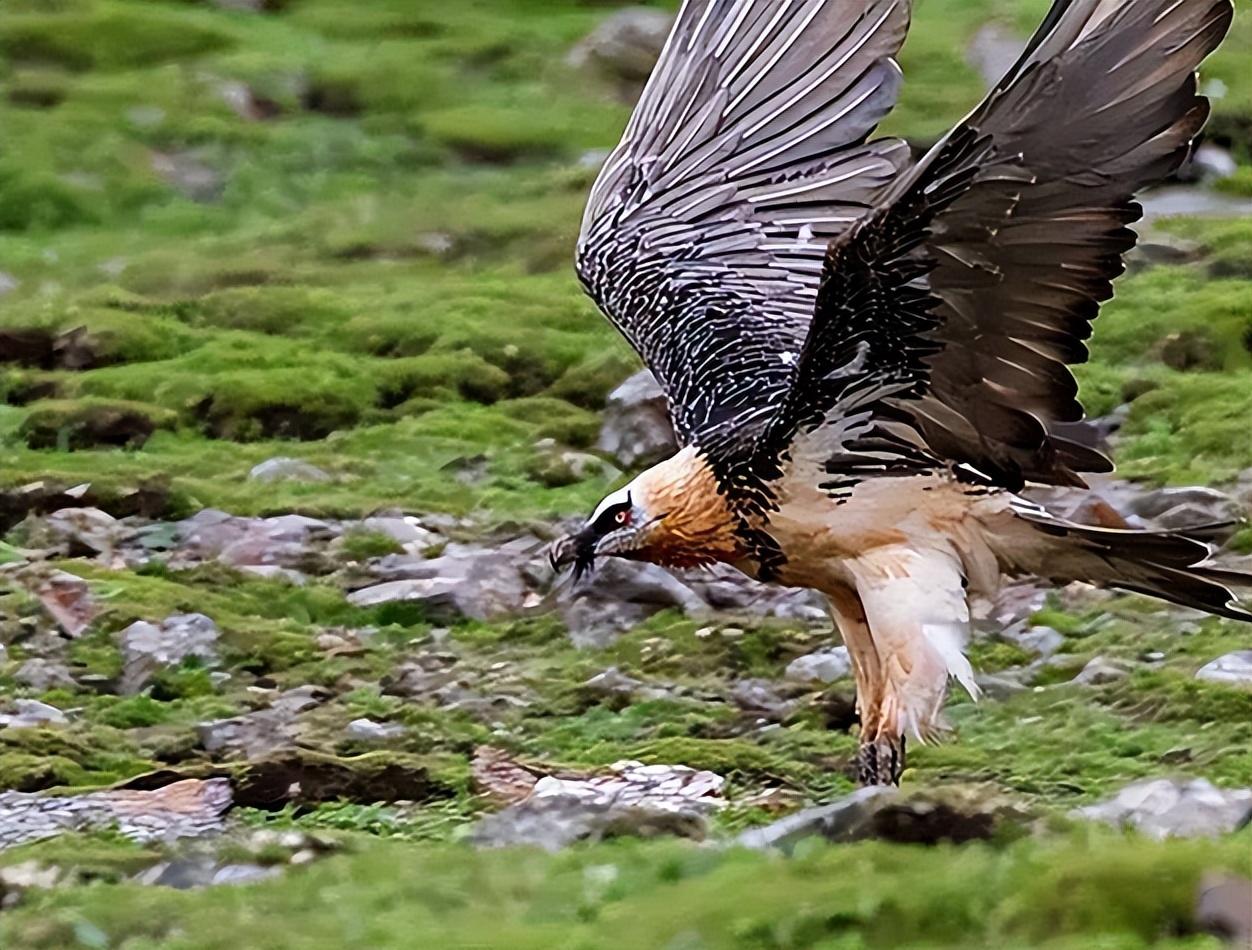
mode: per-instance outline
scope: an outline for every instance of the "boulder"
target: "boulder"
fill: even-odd
[[[1197,679],[1248,687],[1252,687],[1252,649],[1230,653],[1217,658],[1203,666],[1196,674]]]
[[[1252,818],[1252,789],[1219,789],[1204,779],[1177,779],[1163,778],[1139,781],[1124,788],[1108,800],[1074,810],[1077,817],[1125,828],[1133,828],[1156,840],[1174,837],[1213,837],[1235,831]]]
[[[651,465],[673,454],[677,449],[665,395],[650,372],[642,370],[627,379],[609,395],[596,448],[611,457],[623,468],[629,469]]]
[[[632,102],[648,78],[663,48],[673,23],[673,16],[663,11],[644,7],[627,7],[608,16],[583,40],[574,47],[567,58],[569,65],[594,73],[617,83],[622,99]]]
[[[427,559],[410,556],[393,555],[379,559],[374,572],[393,579],[354,591],[347,599],[356,606],[373,606],[386,603],[409,602],[420,604],[428,617],[437,623],[464,618],[483,620],[496,619],[521,612],[527,603],[528,587],[521,571],[521,562],[514,551],[450,543],[439,557]]]

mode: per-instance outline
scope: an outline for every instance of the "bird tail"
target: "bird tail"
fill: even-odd
[[[1015,508],[1016,515],[1048,539],[1040,563],[1032,566],[1035,573],[1055,581],[1081,581],[1149,596],[1225,618],[1252,622],[1252,612],[1243,604],[1252,603],[1252,574],[1220,567],[1209,560],[1215,549],[1213,541],[1229,534],[1235,522],[1210,523],[1183,530],[1141,530],[1083,525],[1053,517],[1041,508]]]

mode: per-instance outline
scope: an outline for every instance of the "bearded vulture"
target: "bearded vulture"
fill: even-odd
[[[1111,471],[1109,459],[1061,434],[1084,415],[1068,365],[1085,361],[1092,324],[1135,240],[1136,192],[1176,172],[1209,114],[1194,72],[1231,26],[1231,0],[1057,0],[1015,65],[970,114],[916,162],[903,140],[870,136],[896,100],[902,76],[895,59],[911,18],[908,0],[686,0],[626,131],[592,188],[577,248],[577,271],[586,290],[647,363],[666,394],[681,450],[604,499],[581,529],[552,545],[552,564],[584,573],[608,554],[680,568],[724,562],[761,581],[822,591],[853,660],[860,720],[859,780],[865,784],[899,783],[907,734],[924,741],[937,735],[949,677],[978,693],[965,648],[970,628],[969,594],[993,592],[1002,577],[1035,575],[1060,584],[1076,580],[1150,595],[1228,618],[1252,620],[1232,591],[1252,586],[1252,577],[1210,563],[1212,524],[1187,532],[1085,526],[1056,517],[1017,494],[1028,484],[1086,487],[1081,474]]]

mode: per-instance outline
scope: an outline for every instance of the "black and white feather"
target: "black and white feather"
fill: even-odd
[[[1082,417],[1069,364],[1084,361],[1091,324],[1134,242],[1135,192],[1177,170],[1207,115],[1207,102],[1196,93],[1195,69],[1226,33],[1233,13],[1229,0],[1058,0],[1015,66],[976,109],[911,168],[903,142],[867,138],[897,98],[901,76],[893,58],[905,35],[909,12],[906,0],[688,0],[625,135],[593,188],[578,248],[578,272],[589,292],[645,359],[668,395],[679,438],[698,445],[714,461],[729,493],[766,494],[800,435],[811,444],[829,430],[827,470],[832,478],[941,466],[1013,490],[1028,481],[1081,485],[1080,472],[1107,470],[1107,459],[1058,436],[1053,427]]]

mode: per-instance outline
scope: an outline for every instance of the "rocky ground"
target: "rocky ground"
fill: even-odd
[[[312,0],[159,4],[134,0],[21,0],[0,19],[0,129],[23,149],[0,154],[0,938],[4,948],[457,946],[720,947],[1210,947],[1252,941],[1252,633],[1241,625],[1077,585],[1057,592],[1017,583],[980,608],[972,655],[985,698],[950,700],[951,741],[913,750],[901,792],[854,792],[855,711],[847,658],[817,597],[761,587],[730,572],[677,572],[612,561],[578,590],[550,573],[542,548],[614,483],[673,446],[657,389],[580,296],[566,264],[581,200],[665,34],[667,10],[494,0],[468,5]],[[1131,272],[1101,322],[1081,384],[1094,418],[1085,437],[1108,441],[1121,467],[1087,496],[1043,492],[1037,497],[1070,517],[1169,527],[1233,520],[1220,559],[1249,568],[1252,501],[1252,140],[1251,19],[1203,77],[1216,102],[1212,133],[1181,181],[1151,196]],[[891,128],[925,145],[972,102],[1043,7],[946,0],[922,5],[904,60],[911,85]]]

